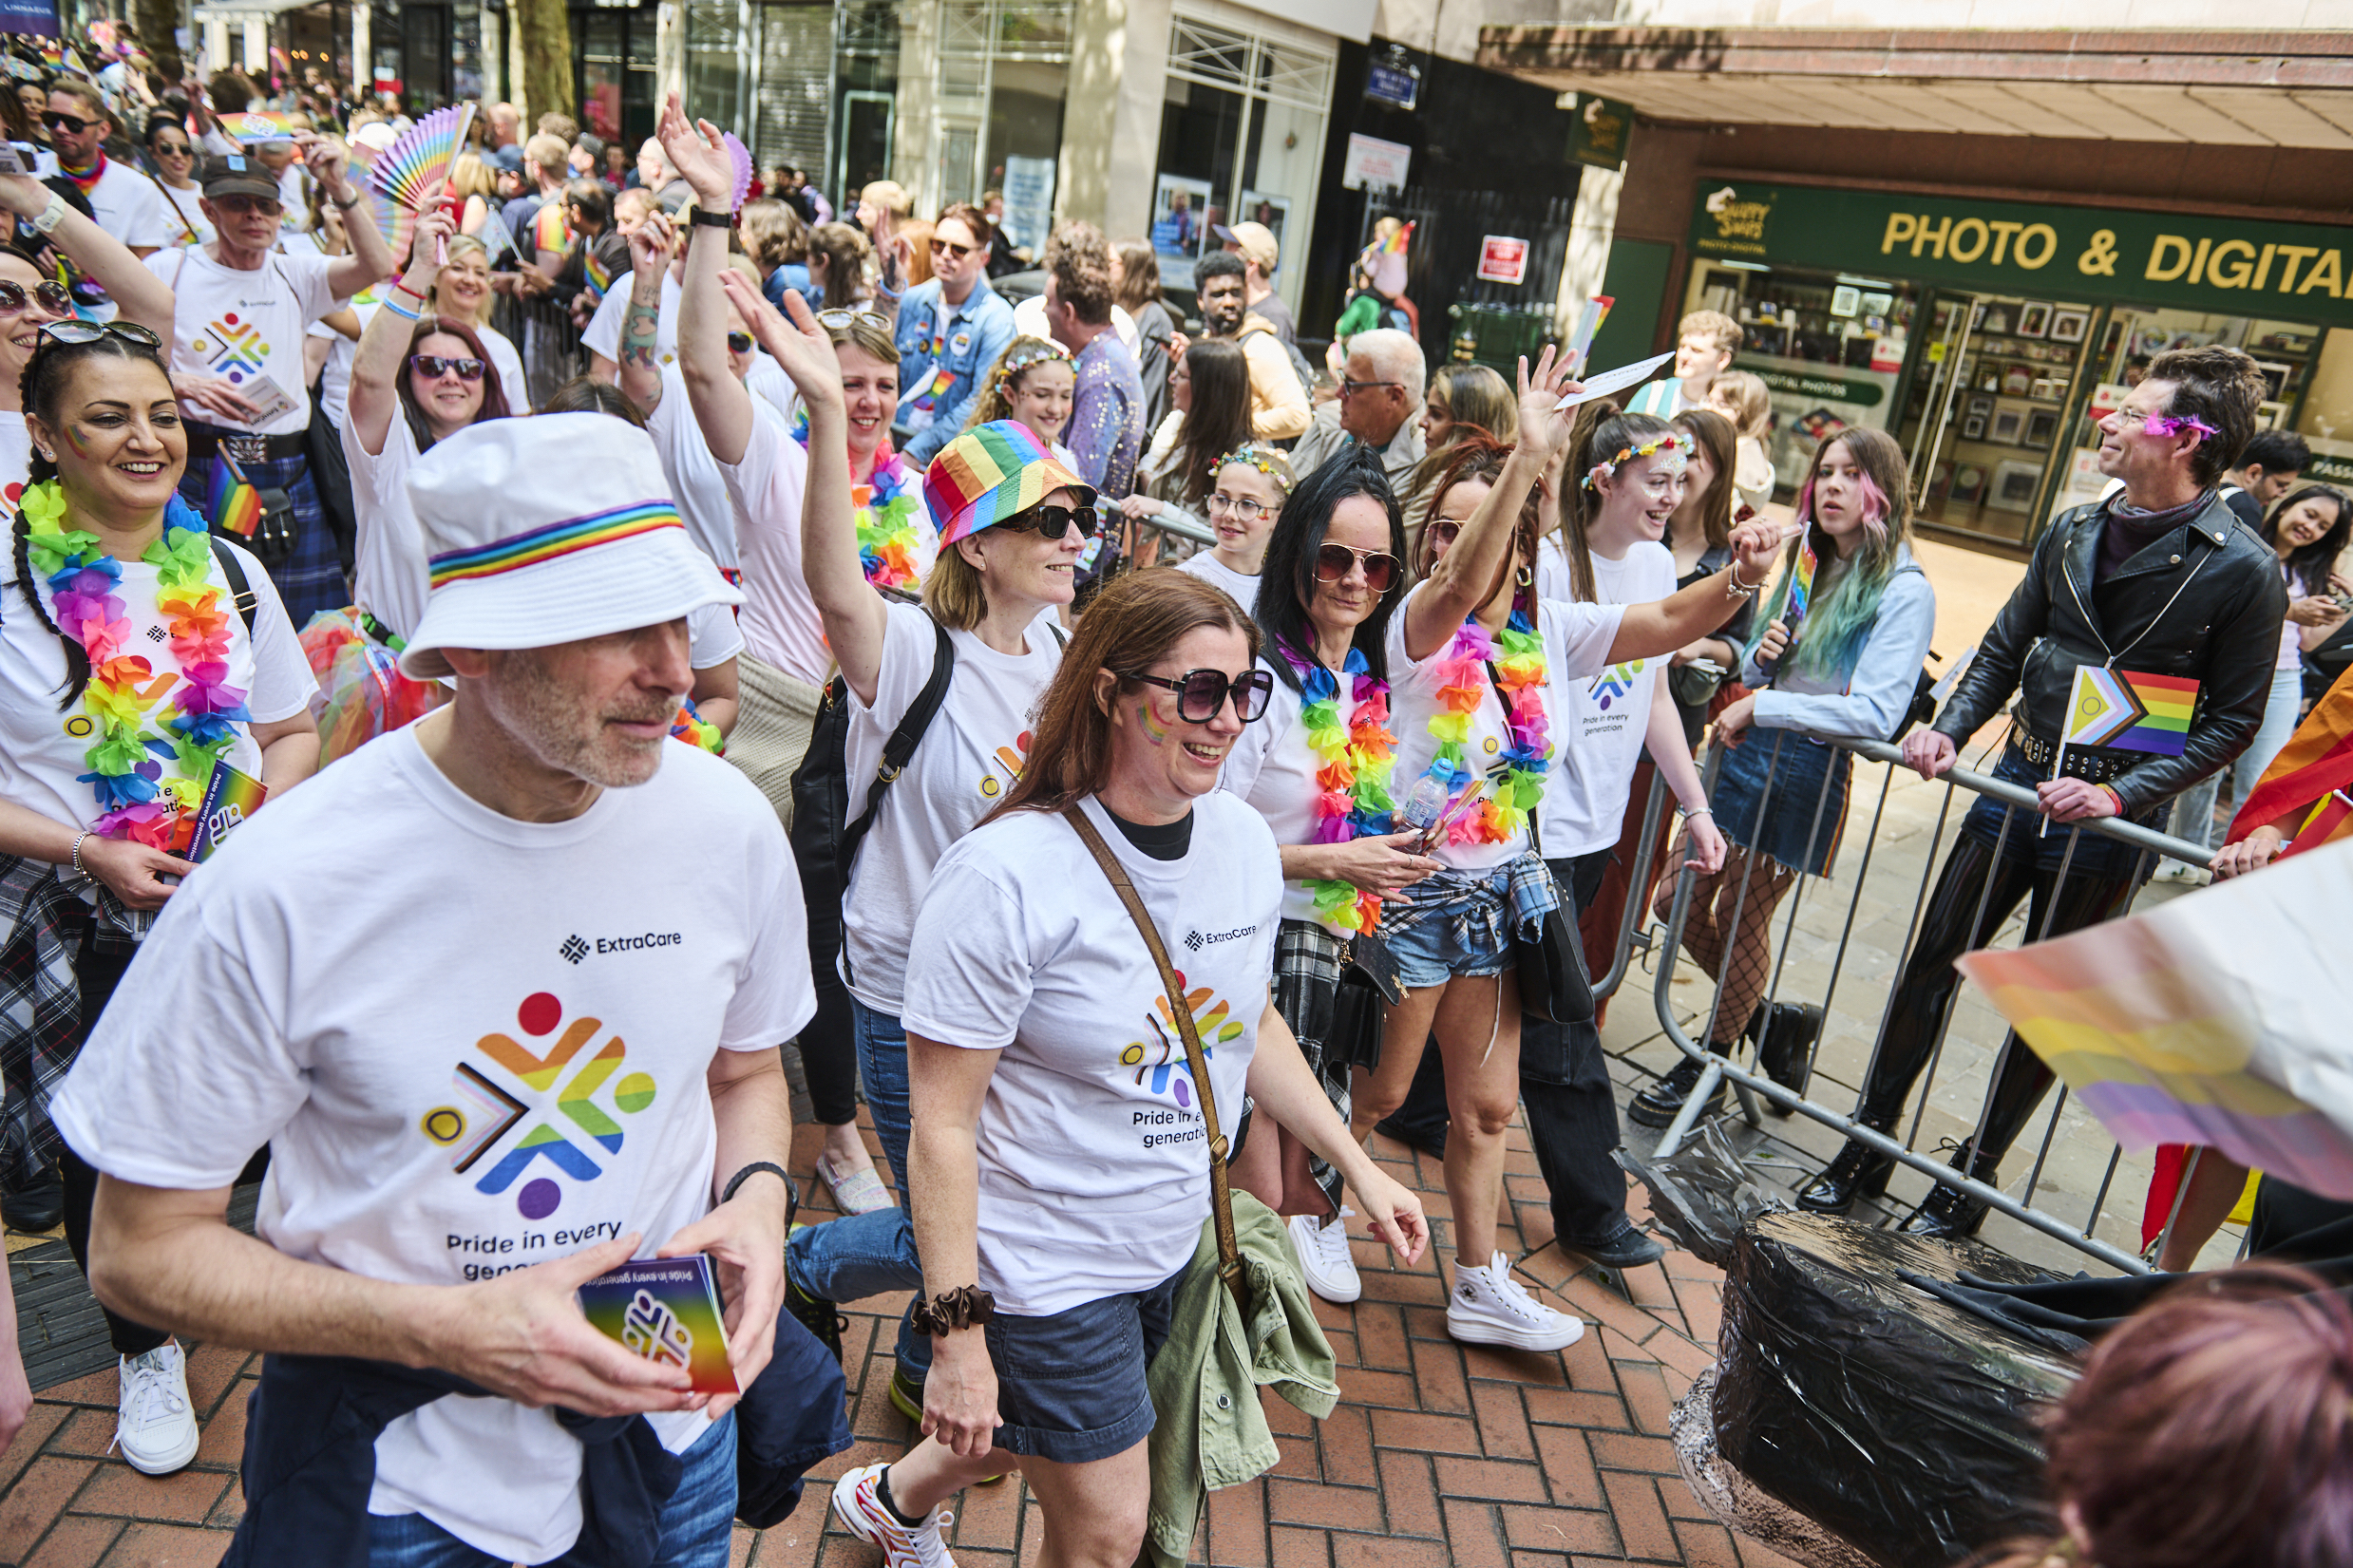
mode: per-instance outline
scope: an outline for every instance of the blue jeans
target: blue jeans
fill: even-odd
[[[899,1205],[812,1225],[794,1231],[787,1247],[789,1276],[806,1294],[839,1303],[921,1287],[922,1275],[908,1217],[907,1160],[910,1122],[905,1033],[899,1018],[875,1011],[851,998],[860,1074],[875,1128],[899,1190]],[[918,1335],[902,1318],[897,1345],[898,1364],[918,1380],[927,1374],[932,1349],[928,1336]]]
[[[2302,669],[2276,670],[2260,727],[2248,746],[2229,767],[2209,776],[2178,797],[2178,836],[2192,842],[2218,849],[2227,833],[2211,825],[2223,774],[2228,771],[2232,783],[2232,800],[2243,804],[2252,787],[2297,729],[2303,692]]]
[[[735,1416],[731,1410],[686,1452],[680,1484],[663,1508],[660,1545],[650,1568],[724,1568],[730,1559],[732,1525],[737,1504]],[[505,1568],[508,1559],[482,1552],[452,1536],[421,1514],[370,1517],[370,1568]],[[552,1560],[551,1568],[594,1568],[569,1551]]]

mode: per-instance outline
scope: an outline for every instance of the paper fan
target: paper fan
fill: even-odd
[[[753,161],[746,145],[731,132],[723,133],[722,141],[731,160],[734,178],[730,212],[740,212],[750,190],[753,173]]]
[[[396,258],[404,256],[414,231],[416,214],[438,197],[440,187],[464,142],[475,107],[470,103],[440,109],[426,117],[381,153],[370,171],[370,179],[378,197],[378,219]]]

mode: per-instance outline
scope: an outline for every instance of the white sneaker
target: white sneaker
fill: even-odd
[[[116,1442],[124,1460],[136,1470],[150,1476],[169,1475],[186,1466],[195,1456],[200,1437],[186,1382],[184,1356],[175,1342],[135,1358],[122,1358],[118,1364],[121,1388]]]
[[[1315,1294],[1328,1302],[1344,1305],[1358,1301],[1362,1293],[1361,1279],[1351,1252],[1345,1219],[1356,1212],[1345,1207],[1328,1225],[1310,1216],[1294,1216],[1288,1220],[1291,1238],[1306,1282]]]
[[[879,1483],[888,1465],[879,1463],[852,1469],[838,1480],[832,1494],[833,1510],[850,1533],[882,1549],[884,1568],[956,1568],[944,1541],[943,1530],[953,1522],[954,1515],[936,1506],[920,1524],[909,1526],[880,1500]]]
[[[1499,1345],[1534,1351],[1558,1351],[1575,1343],[1584,1332],[1584,1322],[1538,1303],[1512,1276],[1505,1255],[1498,1251],[1487,1268],[1456,1266],[1456,1282],[1448,1301],[1447,1329],[1452,1337],[1464,1343]]]

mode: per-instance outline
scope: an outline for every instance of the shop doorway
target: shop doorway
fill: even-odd
[[[1974,542],[2022,551],[2028,548],[2069,470],[2078,420],[2093,381],[2091,345],[2104,334],[2104,312],[2098,307],[1996,294],[1937,290],[1931,293],[1896,433],[1906,449],[1912,482],[1915,520],[1924,527],[1966,536]]]

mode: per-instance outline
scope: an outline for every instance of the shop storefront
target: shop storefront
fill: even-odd
[[[1956,199],[1881,191],[1702,179],[1691,212],[1684,309],[1717,308],[1743,322],[1749,340],[1736,363],[1766,379],[1777,417],[1770,446],[1787,496],[1821,436],[1854,424],[1890,431],[1907,449],[1922,526],[1999,546],[2022,547],[2055,511],[2098,495],[2103,483],[2093,463],[2097,419],[2117,404],[2149,358],[2171,348],[2223,344],[2252,354],[2271,385],[2262,425],[2301,432],[2332,463],[2353,472],[2353,291],[2346,232],[2320,226],[2052,204]]]

